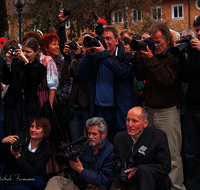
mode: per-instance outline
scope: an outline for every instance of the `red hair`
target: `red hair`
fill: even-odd
[[[45,55],[47,54],[46,51],[46,49],[48,49],[49,44],[54,41],[58,41],[59,43],[60,39],[57,35],[53,33],[48,33],[50,34],[44,34],[41,39],[42,39],[42,50]]]

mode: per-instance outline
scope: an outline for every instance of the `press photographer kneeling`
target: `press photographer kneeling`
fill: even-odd
[[[60,190],[64,189],[73,190],[80,190],[78,189],[84,190],[88,188],[91,189],[109,189],[113,178],[112,166],[113,150],[112,152],[113,147],[110,143],[107,138],[107,125],[103,118],[98,117],[94,117],[87,120],[86,125],[88,132],[88,138],[89,142],[86,144],[85,148],[86,154],[81,157],[81,161],[77,158],[76,162],[69,159],[69,162],[72,168],[70,172],[71,176],[71,180],[58,176],[51,178],[48,183],[46,190]]]
[[[147,127],[148,123],[148,113],[144,108],[140,107],[135,107],[130,109],[127,115],[126,126],[127,124],[127,131],[123,131],[118,133],[115,137],[113,147],[113,164],[114,178],[111,189],[136,190],[166,190],[168,185],[169,179],[168,175],[170,171],[171,167],[169,147],[166,134],[162,131],[151,127]]]
[[[41,117],[33,118],[30,130],[30,135],[27,136],[23,133],[19,133],[18,135],[14,135],[6,137],[0,143],[0,150],[1,154],[0,159],[0,163],[5,163],[5,167],[2,175],[0,179],[2,186],[3,190],[29,190],[33,189],[38,190],[43,190],[46,186],[47,183],[43,177],[46,173],[46,166],[53,152],[48,146],[45,141],[47,141],[51,131],[51,126],[49,122],[46,118]]]

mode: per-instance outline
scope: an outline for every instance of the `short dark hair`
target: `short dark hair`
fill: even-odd
[[[193,27],[196,27],[200,25],[200,16],[199,16],[194,20],[193,25]]]
[[[120,40],[127,44],[131,45],[131,41],[130,38],[126,37],[124,37]]]
[[[83,33],[82,32],[81,36],[90,35],[91,37],[95,37],[97,35],[95,33],[88,31],[87,31]]]
[[[44,117],[36,117],[32,119],[31,125],[35,120],[36,126],[42,127],[43,129],[44,135],[43,139],[46,141],[47,141],[50,135],[51,131],[51,125],[48,119]]]
[[[104,32],[107,31],[111,31],[113,34],[116,40],[117,38],[118,40],[119,35],[118,30],[114,27],[109,25],[105,25],[104,28]]]
[[[162,33],[165,40],[170,39],[170,45],[173,46],[174,44],[173,36],[170,31],[168,27],[165,25],[161,23],[155,23],[150,29],[149,33],[150,35],[154,35],[157,31],[160,31]]]

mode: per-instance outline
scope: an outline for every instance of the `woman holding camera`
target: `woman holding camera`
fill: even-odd
[[[9,84],[9,87],[4,97],[3,102],[4,100],[5,115],[3,127],[4,131],[4,136],[15,134],[20,131],[26,132],[28,130],[27,126],[30,126],[31,121],[34,117],[39,116],[40,107],[39,100],[37,93],[37,87],[42,81],[46,74],[46,67],[39,62],[39,53],[38,55],[39,46],[37,40],[33,39],[34,38],[30,38],[22,43],[22,48],[10,46],[9,50],[6,54],[7,67],[5,67],[3,77],[3,83],[7,85]]]
[[[4,138],[0,144],[0,148],[1,154],[0,159],[0,163],[5,163],[5,167],[1,179],[3,190],[28,190],[32,189],[37,190],[44,190],[47,183],[43,177],[46,173],[46,165],[50,158],[53,152],[49,147],[46,142],[47,141],[51,131],[51,126],[49,122],[46,118],[42,117],[37,117],[32,120],[32,122],[29,135],[25,135],[25,133],[19,133],[18,135],[8,136]]]

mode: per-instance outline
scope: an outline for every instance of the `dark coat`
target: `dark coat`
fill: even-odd
[[[0,159],[0,163],[5,163],[5,167],[2,176],[2,180],[6,175],[8,179],[11,175],[12,181],[17,177],[15,174],[19,174],[21,178],[30,178],[36,176],[42,176],[46,174],[46,165],[48,162],[53,152],[47,144],[46,142],[42,141],[41,145],[38,147],[34,155],[31,159],[26,156],[27,155],[28,147],[30,140],[31,139],[26,140],[24,133],[20,133],[19,135],[18,133],[19,138],[19,142],[20,141],[22,145],[21,150],[21,155],[20,157],[16,159],[10,152],[10,144],[4,144],[0,141],[0,148],[1,154]]]
[[[3,69],[6,64],[5,65],[5,61],[0,55],[0,87],[1,85],[1,84],[3,76]],[[3,108],[2,104],[2,100],[1,93],[2,95],[1,90],[0,88],[0,90],[0,110],[4,109]]]
[[[134,65],[134,72],[137,80],[142,81],[146,80],[145,81],[144,95],[145,105],[147,107],[155,109],[163,109],[172,107],[177,105],[179,101],[183,94],[181,90],[181,81],[179,75],[178,62],[178,58],[174,58],[172,54],[171,53],[171,48],[169,48],[166,53],[161,55],[158,57],[152,57],[147,60],[143,60],[143,59],[136,61]]]
[[[168,142],[166,134],[162,131],[158,129],[149,127],[146,127],[146,128],[138,139],[136,143],[134,144],[133,155],[134,156],[137,152],[140,147],[143,146],[147,147],[147,150],[145,151],[145,155],[138,163],[138,165],[141,165],[146,164],[150,166],[157,172],[162,175],[168,175],[171,169],[171,159]],[[129,156],[130,156],[130,149],[131,149],[133,145],[133,141],[131,137],[126,130],[117,134],[116,134],[113,145],[113,166],[115,167],[118,161],[125,162],[127,161]],[[118,178],[115,175],[114,180],[112,185],[112,189],[119,189],[120,187],[118,186],[119,182]],[[131,177],[130,181],[133,180]]]
[[[86,153],[87,154],[82,157],[83,161],[82,162],[84,170],[80,174],[74,170],[71,171],[71,173],[72,179],[75,185],[77,185],[80,190],[84,190],[87,189],[87,185],[88,183],[93,185],[102,189],[110,189],[110,186],[113,179],[112,164],[113,153],[112,151],[113,147],[110,143],[106,137],[97,154],[94,154],[93,149],[88,143],[86,146]],[[89,169],[88,168],[88,163],[83,162],[91,162]],[[91,163],[92,158],[94,159]]]
[[[3,99],[5,108],[7,107],[11,108],[14,106],[18,96],[22,96],[22,89],[24,89],[24,94],[26,111],[28,112],[32,112],[40,109],[40,105],[39,100],[37,93],[37,88],[38,86],[46,75],[46,67],[35,59],[32,63],[29,63],[25,65],[24,62],[23,62],[16,58],[14,58],[11,64],[11,67],[4,67],[3,83],[7,85],[9,84],[10,85]],[[21,72],[24,72],[24,75],[21,75]]]
[[[133,107],[137,105],[136,100],[133,94],[133,69],[132,65],[134,61],[134,58],[132,54],[124,52],[123,48],[118,44],[118,51],[117,56],[111,56],[107,50],[100,52],[97,57],[92,56],[87,52],[79,64],[77,70],[79,78],[84,81],[88,81],[91,80],[91,84],[89,101],[89,105],[88,111],[89,117],[92,117],[94,111],[96,91],[96,86],[97,74],[100,64],[104,64],[109,70],[113,72],[113,89],[115,100],[115,104],[117,111],[117,120],[118,128],[122,130],[126,129],[126,120],[127,112]]]

